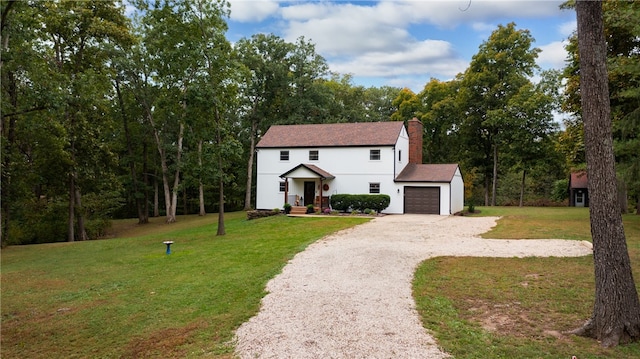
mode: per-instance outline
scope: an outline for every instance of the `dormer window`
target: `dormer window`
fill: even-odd
[[[399,150],[398,153],[398,162],[402,162],[402,150]]]
[[[378,161],[381,159],[380,150],[378,149],[374,149],[370,150],[370,160],[373,161]]]
[[[319,151],[317,150],[310,150],[309,153],[309,161],[318,161],[319,159]]]
[[[280,161],[289,161],[289,151],[287,150],[281,150],[280,153]]]

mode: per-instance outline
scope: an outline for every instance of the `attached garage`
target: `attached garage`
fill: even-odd
[[[403,213],[412,214],[425,214],[448,215],[462,211],[464,206],[464,184],[458,164],[417,164],[409,163],[396,178],[395,182],[398,186],[397,193],[403,200]]]
[[[411,214],[433,214],[440,215],[440,187],[404,187],[404,213]]]

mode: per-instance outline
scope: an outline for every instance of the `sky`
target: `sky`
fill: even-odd
[[[288,42],[294,42],[301,36],[315,45],[316,52],[325,58],[332,72],[353,75],[353,84],[368,87],[394,86],[419,92],[432,77],[446,82],[465,70],[481,45],[500,24],[516,23],[516,29],[528,29],[535,40],[534,46],[541,49],[537,63],[542,69],[563,68],[566,55],[564,48],[568,38],[576,28],[575,11],[558,9],[562,1],[540,0],[410,0],[346,1],[230,0],[231,8],[227,38],[231,42],[260,33],[277,35]]]

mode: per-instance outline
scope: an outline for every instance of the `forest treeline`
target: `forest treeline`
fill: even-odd
[[[195,0],[128,1],[137,9],[127,16],[122,1],[2,1],[1,35],[2,110],[1,179],[2,245],[94,239],[104,235],[111,219],[137,217],[142,224],[151,216],[165,216],[168,223],[176,220],[176,214],[218,213],[218,234],[224,234],[224,211],[252,209],[255,195],[255,144],[272,124],[384,121],[406,121],[416,116],[423,122],[425,163],[459,163],[465,180],[467,205],[566,205],[569,172],[586,168],[579,96],[579,68],[575,35],[569,40],[567,66],[561,71],[542,71],[535,62],[540,51],[530,33],[513,23],[501,25],[481,45],[465,71],[449,81],[431,79],[419,93],[395,87],[365,87],[354,84],[350,74],[333,73],[312,42],[302,37],[292,43],[272,34],[256,34],[232,44],[226,37],[229,6],[225,1]],[[609,58],[608,66],[619,186],[627,195],[630,210],[640,205],[640,45],[640,2],[606,1],[604,6]],[[554,119],[557,112],[565,114],[561,123]]]

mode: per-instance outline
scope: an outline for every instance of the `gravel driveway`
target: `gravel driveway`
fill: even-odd
[[[413,274],[419,263],[429,258],[440,256],[520,257],[531,256],[584,256],[592,253],[591,243],[584,241],[548,240],[488,240],[477,237],[495,225],[497,218],[417,215],[388,215],[326,237],[314,243],[293,258],[284,268],[282,272],[267,284],[268,294],[263,298],[260,312],[236,331],[236,354],[242,358],[443,358],[447,356],[422,326],[412,297],[411,286]]]

